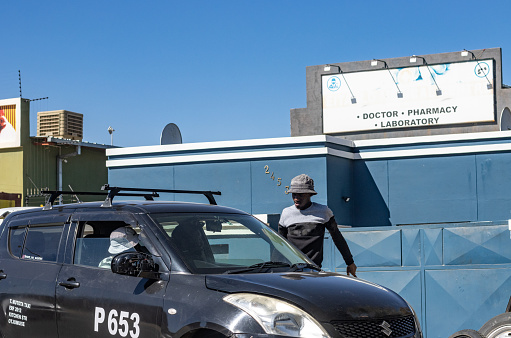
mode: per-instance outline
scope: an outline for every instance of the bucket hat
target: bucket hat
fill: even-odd
[[[290,187],[288,191],[290,193],[306,193],[314,195],[318,193],[314,190],[314,180],[304,173],[293,178],[291,181]]]
[[[120,227],[113,231],[110,236],[110,246],[108,250],[110,254],[117,254],[132,248],[138,244],[139,240],[138,235],[133,228],[129,227]]]

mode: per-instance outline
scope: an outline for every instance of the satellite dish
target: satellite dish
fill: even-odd
[[[501,120],[500,127],[501,131],[506,131],[511,130],[511,113],[510,109],[506,107],[507,108],[503,109],[501,116]]]
[[[162,131],[160,144],[162,145],[173,144],[181,144],[182,142],[182,138],[181,133],[177,125],[173,123],[168,123]]]

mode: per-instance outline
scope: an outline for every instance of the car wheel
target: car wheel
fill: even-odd
[[[488,321],[483,325],[479,331],[487,338],[498,338],[511,337],[511,313],[504,313],[494,317]]]
[[[482,334],[477,331],[470,329],[465,329],[455,333],[448,337],[451,338],[484,338],[484,336]]]

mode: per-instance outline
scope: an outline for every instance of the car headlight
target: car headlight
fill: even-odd
[[[292,337],[323,338],[331,338],[328,334],[316,320],[307,313],[293,305],[281,300],[270,297],[255,294],[245,293],[226,295],[223,300],[243,310],[253,317],[262,327],[267,334],[271,334]]]

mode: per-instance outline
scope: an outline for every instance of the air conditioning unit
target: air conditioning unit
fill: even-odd
[[[37,136],[49,136],[67,139],[83,141],[83,114],[62,110],[39,112],[37,112]]]

